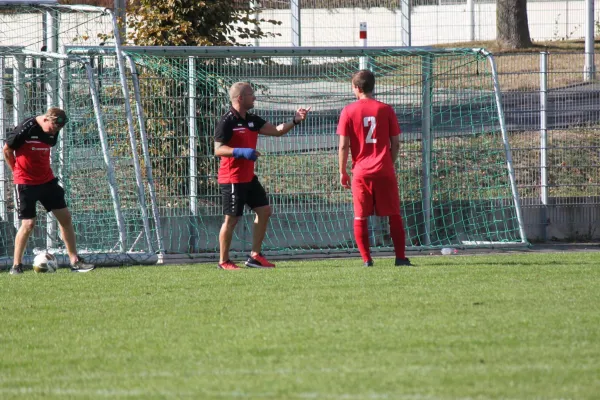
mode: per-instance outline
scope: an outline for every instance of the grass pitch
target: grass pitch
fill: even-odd
[[[276,270],[220,271],[212,265],[105,268],[86,274],[72,274],[63,269],[55,274],[2,275],[0,379],[1,399],[107,399],[235,399],[597,399],[600,392],[600,253],[506,254],[487,256],[413,257],[417,268],[394,268],[392,259],[377,259],[375,268],[364,268],[358,259],[279,262]]]

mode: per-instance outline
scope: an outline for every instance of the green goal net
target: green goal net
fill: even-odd
[[[69,69],[65,109],[80,116],[80,123],[90,127],[90,137],[80,138],[75,125],[67,147],[87,149],[87,165],[80,169],[73,158],[64,160],[65,180],[73,209],[82,211],[75,216],[78,239],[90,252],[111,258],[106,254],[159,253],[162,259],[176,261],[218,257],[218,233],[223,220],[217,176],[218,160],[213,154],[213,127],[229,108],[228,89],[233,82],[246,81],[253,85],[257,96],[255,113],[276,124],[290,120],[297,108],[312,106],[308,120],[283,137],[259,137],[258,149],[263,155],[256,165],[256,172],[267,191],[274,211],[262,249],[272,255],[354,253],[352,195],[338,181],[336,124],[342,108],[353,100],[350,84],[351,74],[361,68],[369,68],[376,74],[376,98],[391,105],[397,113],[403,133],[396,168],[409,251],[445,247],[518,246],[526,243],[499,94],[492,56],[481,49],[385,48],[254,48],[124,47],[121,69],[114,48],[75,45],[65,48],[70,57],[84,57],[92,67],[99,102],[95,110],[85,94],[78,103],[73,93],[81,76]],[[245,254],[251,248],[253,216],[248,209],[238,224],[232,246],[233,253]],[[372,216],[369,223],[372,248],[379,252],[393,249],[386,219]],[[102,148],[99,122],[103,126],[107,154]],[[110,157],[113,183],[107,184],[112,175],[105,158]]]
[[[354,100],[350,88],[350,75],[361,67],[371,68],[377,77],[376,97],[394,107],[403,130],[401,153],[396,165],[409,250],[453,246],[457,247],[519,245],[526,242],[519,216],[518,198],[510,167],[510,152],[502,126],[501,106],[490,55],[483,50],[377,49],[125,48],[136,78],[130,81],[133,101],[139,102],[138,116],[143,120],[151,153],[157,204],[164,224],[161,233],[168,253],[215,255],[218,251],[218,233],[222,220],[217,174],[218,160],[213,155],[213,132],[216,123],[229,107],[228,88],[235,81],[248,81],[254,86],[257,96],[255,113],[276,124],[290,119],[299,106],[312,106],[309,120],[282,138],[260,137],[258,147],[263,155],[256,166],[256,172],[268,192],[274,212],[264,245],[264,250],[277,254],[333,253],[355,251],[352,229],[352,204],[350,192],[341,188],[338,181],[336,125],[341,109]],[[238,226],[232,249],[241,253],[250,251],[253,215],[248,211]],[[372,246],[389,251],[391,244],[386,219],[372,217],[370,223]]]
[[[6,135],[19,123],[27,118],[42,114],[50,107],[58,106],[65,109],[70,121],[61,131],[58,144],[52,149],[51,158],[53,170],[65,190],[67,203],[73,216],[79,253],[92,261],[104,264],[121,263],[125,260],[155,260],[142,234],[144,222],[136,194],[130,188],[131,151],[124,150],[127,136],[116,135],[115,132],[127,132],[125,121],[111,111],[123,109],[122,95],[114,102],[112,92],[122,93],[119,79],[102,70],[113,71],[116,64],[114,56],[107,64],[100,58],[68,56],[65,50],[71,45],[93,45],[115,48],[115,20],[109,11],[99,7],[17,2],[4,3],[0,2],[0,120],[0,142],[3,146]],[[15,191],[10,170],[0,154],[0,266],[10,265],[13,256],[15,235],[19,225],[16,209]],[[25,264],[30,263],[37,250],[48,250],[56,254],[62,264],[66,263],[66,253],[56,220],[38,204],[36,224],[25,253]],[[122,240],[128,235],[132,236],[132,240]],[[102,145],[103,140],[106,145],[106,152]]]

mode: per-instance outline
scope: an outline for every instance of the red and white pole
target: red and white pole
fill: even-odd
[[[360,29],[359,34],[360,44],[362,47],[366,47],[367,45],[367,23],[365,22],[361,22],[360,25]]]
[[[367,46],[367,23],[365,22],[360,22],[359,37],[359,42],[361,47],[366,48]],[[359,69],[363,70],[364,69],[368,69],[368,57],[364,56],[362,56],[359,60]]]

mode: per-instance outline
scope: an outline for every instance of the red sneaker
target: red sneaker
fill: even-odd
[[[248,267],[255,268],[275,268],[275,264],[271,263],[260,253],[259,253],[254,256],[250,256],[246,262],[244,264]]]
[[[235,270],[242,269],[239,267],[234,263],[230,260],[226,260],[228,261],[222,263],[218,263],[218,268],[226,270]]]

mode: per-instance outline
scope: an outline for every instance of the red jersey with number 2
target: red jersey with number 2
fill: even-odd
[[[399,135],[401,133],[397,117],[391,106],[374,99],[361,99],[345,107],[342,111],[338,125],[337,134],[343,136],[348,136],[350,140],[350,147],[352,159],[352,173],[354,177],[389,176],[395,176],[395,169],[392,161],[390,137]]]

